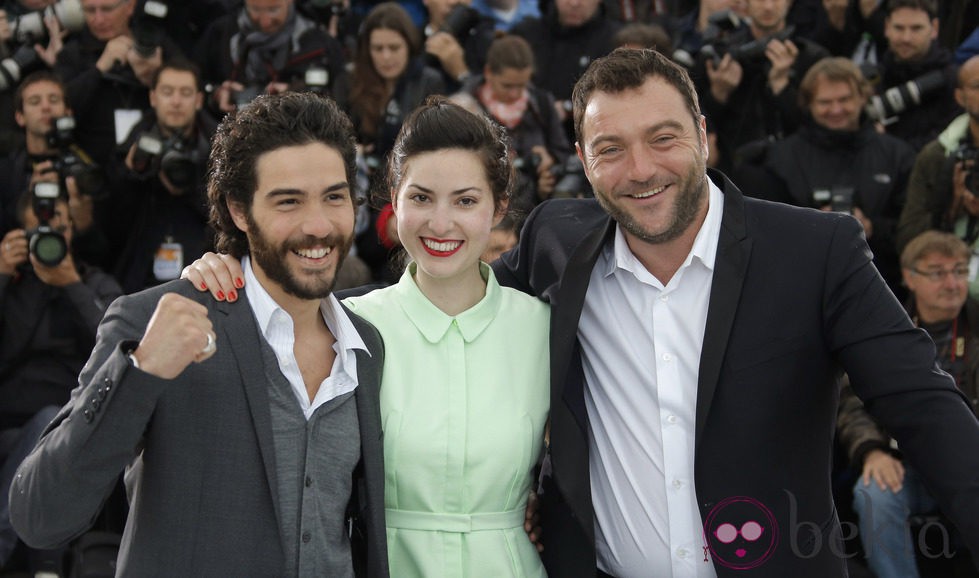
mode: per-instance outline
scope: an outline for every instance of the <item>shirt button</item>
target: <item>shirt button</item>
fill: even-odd
[[[688,556],[689,552],[684,548],[678,548],[676,552],[677,556],[682,559],[684,559]]]
[[[310,476],[306,476],[305,481],[305,485],[306,487],[310,487],[312,484],[312,479]]]
[[[662,357],[663,361],[668,362],[669,362],[673,359],[672,358],[671,354],[667,353],[664,353]]]
[[[668,415],[666,419],[668,423],[673,424],[677,423],[678,419],[677,416],[673,415]]]
[[[672,482],[672,486],[676,489],[680,489],[683,485],[682,481],[676,479]]]
[[[302,542],[304,543],[308,543],[311,539],[311,534],[309,531],[305,531],[302,535]]]
[[[661,295],[658,299],[662,302],[667,302],[669,299],[669,295]]]
[[[94,417],[94,412],[90,409],[84,409],[83,414],[84,418],[87,423],[91,423],[93,421]]]

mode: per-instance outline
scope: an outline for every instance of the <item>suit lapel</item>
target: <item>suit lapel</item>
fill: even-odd
[[[751,241],[746,235],[743,195],[725,176],[711,170],[712,181],[723,184],[724,202],[721,228],[711,290],[698,378],[695,436],[695,444],[699,445],[715,391],[731,330],[733,326],[751,252]]]
[[[219,344],[222,337],[231,347],[245,393],[264,465],[269,490],[277,517],[277,523],[281,526],[281,515],[277,485],[275,451],[272,431],[268,385],[260,342],[261,337],[245,293],[241,292],[239,301],[233,305],[226,302],[219,302],[213,307],[224,316],[224,335],[219,338]]]
[[[556,353],[552,356],[551,377],[552,382],[551,397],[552,408],[562,402],[568,406],[583,431],[587,430],[587,420],[583,392],[583,380],[567,380],[567,374],[577,347],[576,343],[578,326],[593,267],[607,239],[614,233],[614,221],[607,217],[604,225],[591,231],[574,250],[561,277],[560,286],[553,304],[554,308],[551,318],[551,349]]]
[[[577,340],[577,329],[592,270],[603,246],[614,229],[614,222],[606,217],[603,225],[592,230],[574,250],[561,277],[560,286],[554,299],[551,320],[551,411],[550,416],[551,440],[562,440],[550,446],[551,463],[555,473],[554,479],[589,539],[593,542],[594,529],[589,470],[587,415],[584,399],[584,380],[580,350]]]

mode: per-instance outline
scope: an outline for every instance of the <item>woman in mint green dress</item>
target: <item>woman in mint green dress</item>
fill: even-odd
[[[548,306],[531,296],[499,286],[490,267],[478,259],[489,241],[491,228],[505,216],[511,185],[511,167],[506,135],[500,127],[442,99],[433,99],[415,111],[405,122],[390,157],[388,172],[398,236],[412,261],[396,285],[343,301],[350,309],[376,326],[386,345],[380,400],[384,442],[386,523],[391,574],[398,577],[537,577],[546,575],[535,548],[523,528],[534,467],[541,454],[549,401]],[[201,278],[190,277],[200,287]]]

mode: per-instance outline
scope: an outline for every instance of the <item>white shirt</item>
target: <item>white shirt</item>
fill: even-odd
[[[245,278],[245,292],[262,334],[275,353],[281,371],[290,384],[308,421],[318,407],[334,398],[354,390],[358,385],[355,349],[367,350],[362,338],[333,294],[320,301],[320,311],[327,326],[336,340],[333,346],[336,356],[330,374],[321,384],[311,403],[294,352],[295,340],[293,320],[289,314],[276,303],[258,280],[251,266],[249,256],[244,256],[241,262]]]
[[[577,334],[584,352],[585,403],[589,418],[590,477],[595,515],[596,543],[599,569],[621,578],[642,576],[714,578],[714,566],[705,560],[705,544],[694,484],[695,418],[699,367],[722,214],[723,194],[709,179],[708,213],[687,258],[665,287],[632,255],[620,226],[616,230],[614,242],[603,250],[592,272]]]

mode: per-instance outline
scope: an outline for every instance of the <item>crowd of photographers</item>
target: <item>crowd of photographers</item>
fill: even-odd
[[[402,119],[430,93],[443,93],[498,120],[511,136],[519,184],[498,250],[514,243],[523,216],[546,198],[592,195],[574,150],[570,98],[574,82],[592,60],[620,46],[656,48],[689,69],[708,121],[710,164],[726,171],[747,194],[819,209],[849,212],[862,223],[880,270],[900,298],[911,298],[899,253],[919,233],[935,229],[951,232],[969,246],[968,279],[974,298],[979,292],[979,0],[403,0],[397,4],[363,0],[3,0],[0,7],[0,379],[0,570],[17,542],[6,520],[7,476],[39,433],[38,423],[66,398],[90,349],[97,320],[112,298],[178,277],[183,266],[212,247],[203,187],[210,140],[221,117],[264,93],[304,90],[331,96],[350,112],[360,138],[357,194],[372,200],[358,210],[358,242],[340,278],[348,285],[390,279],[398,244],[390,210],[374,194],[384,191],[379,169]],[[33,566],[62,567],[42,557]],[[954,277],[930,275],[939,284]]]

